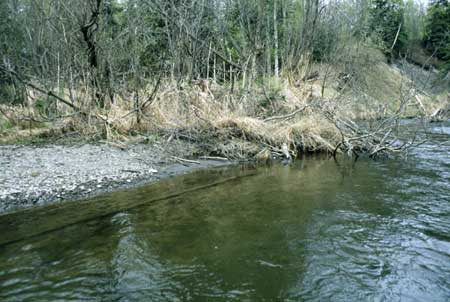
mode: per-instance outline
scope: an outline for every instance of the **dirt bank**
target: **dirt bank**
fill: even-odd
[[[180,158],[171,156],[176,150],[168,150],[159,144],[149,145],[136,145],[123,149],[108,145],[83,144],[75,146],[52,145],[43,147],[29,146],[0,146],[0,214],[35,205],[40,205],[69,200],[91,197],[105,192],[132,187],[165,178],[203,168],[229,164],[229,161],[204,160],[189,162],[180,159],[182,154],[191,152],[188,145],[177,146],[176,152]]]

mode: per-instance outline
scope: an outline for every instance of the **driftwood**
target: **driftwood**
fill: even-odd
[[[296,110],[291,113],[285,115],[277,116],[273,116],[265,119],[262,121],[267,122],[277,120],[288,120],[295,117],[295,115],[303,111],[310,106],[308,105],[306,105]]]
[[[439,108],[434,111],[429,117],[432,121],[441,120],[441,119],[445,119],[448,114],[449,116],[450,110],[450,106],[447,106],[447,108]]]
[[[191,160],[186,159],[174,156],[171,156],[169,157],[179,162],[184,163],[200,164],[202,164],[199,161]]]
[[[229,159],[224,157],[210,156],[203,156],[199,157],[199,159],[206,160],[210,160],[225,161],[229,161]]]
[[[369,155],[369,157],[375,157],[381,153],[395,153],[403,150],[408,147],[408,144],[404,143],[398,146],[393,146],[391,142],[397,140],[396,138],[391,138],[396,118],[390,118],[382,121],[378,127],[373,130],[367,129],[358,125],[353,121],[335,115],[328,111],[325,111],[325,115],[329,121],[333,123],[340,133],[341,137],[341,142],[338,143],[334,149],[332,154],[335,159],[339,151],[350,156],[354,155],[358,158],[361,153]]]
[[[107,140],[101,140],[100,142],[108,145],[119,149],[123,151],[127,150],[128,146],[124,144],[119,142],[114,142]]]

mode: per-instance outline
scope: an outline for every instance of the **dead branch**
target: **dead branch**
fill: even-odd
[[[199,159],[208,160],[226,161],[229,161],[229,159],[224,157],[210,156],[202,156],[200,157],[199,158]]]
[[[298,109],[291,113],[285,115],[277,116],[273,116],[265,119],[262,121],[267,122],[277,120],[288,120],[293,118],[297,114],[303,111],[311,105],[306,105]]]
[[[186,163],[201,164],[199,161],[191,160],[186,159],[174,156],[171,156],[169,157],[179,162],[184,163],[182,162]]]
[[[119,118],[120,119],[122,119],[138,111],[141,112],[147,107],[153,103],[156,98],[156,95],[160,87],[161,81],[162,76],[160,75],[151,93],[147,99],[137,108],[135,108]]]
[[[48,90],[48,91],[44,89],[39,87],[31,82],[26,80],[16,72],[14,70],[3,68],[5,67],[0,66],[0,70],[4,72],[9,74],[15,78],[20,82],[26,86],[27,86],[37,91],[47,95],[55,98],[64,104],[81,113],[82,113],[80,109],[76,106],[70,102],[61,97],[56,94],[51,90]]]

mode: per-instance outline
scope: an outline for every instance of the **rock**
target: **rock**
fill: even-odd
[[[96,193],[107,191],[113,188],[124,188],[132,186],[134,182],[156,180],[170,175],[165,168],[160,174],[157,169],[169,164],[164,159],[167,153],[160,148],[148,146],[130,146],[132,157],[126,152],[120,151],[107,145],[101,146],[87,144],[82,146],[47,146],[43,147],[27,146],[0,146],[0,213],[5,211],[38,204],[49,203],[65,196],[75,199],[92,195]],[[177,165],[173,165],[175,172],[170,174],[178,174],[192,168]],[[133,172],[123,172],[123,170],[132,170]]]
[[[395,148],[400,148],[406,144],[403,141],[396,139],[394,140],[390,142],[389,141],[389,145]]]

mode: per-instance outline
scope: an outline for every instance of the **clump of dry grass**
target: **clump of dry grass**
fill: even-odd
[[[162,87],[151,104],[138,113],[129,101],[120,100],[106,109],[90,108],[88,116],[80,114],[66,117],[59,122],[60,128],[69,128],[85,136],[90,136],[112,140],[126,140],[127,135],[133,132],[155,133],[189,139],[203,146],[201,152],[233,158],[246,159],[255,157],[263,151],[278,152],[283,144],[287,144],[293,154],[309,151],[315,152],[322,151],[331,152],[340,140],[337,129],[313,106],[289,119],[282,118],[271,121],[265,121],[266,117],[294,112],[297,108],[306,107],[320,97],[320,85],[315,82],[299,87],[290,85],[288,81],[277,80],[272,82],[270,87],[255,86],[251,92],[242,93],[238,92],[230,93],[227,88],[219,85],[211,85],[209,91],[202,91],[199,87],[192,85],[179,89],[169,84]],[[29,108],[30,112],[13,111],[13,116],[17,117],[21,115],[36,116],[36,112]]]
[[[338,133],[334,126],[323,117],[312,109],[291,119],[271,121],[264,120],[267,116],[290,112],[307,104],[311,99],[311,87],[301,89],[290,86],[288,82],[281,82],[277,88],[282,95],[275,99],[277,112],[268,109],[264,114],[255,107],[260,106],[259,102],[254,100],[267,98],[266,88],[256,87],[249,98],[243,101],[234,95],[227,93],[223,87],[215,86],[210,93],[205,93],[193,87],[179,91],[175,89],[164,88],[153,103],[144,113],[147,118],[153,122],[149,127],[149,131],[154,130],[166,133],[169,128],[171,133],[175,133],[202,143],[205,152],[235,158],[249,158],[254,157],[262,151],[268,149],[275,152],[285,143],[289,145],[292,153],[307,151],[332,151],[337,143]]]
[[[202,153],[242,159],[255,158],[267,158],[272,152],[277,153],[283,144],[287,144],[294,155],[299,152],[334,152],[342,141],[342,134],[330,117],[329,113],[352,120],[359,119],[376,119],[388,113],[392,104],[380,102],[376,90],[386,89],[390,91],[378,94],[392,102],[401,95],[403,86],[398,84],[402,76],[397,70],[383,70],[390,67],[384,63],[372,69],[367,76],[370,84],[366,93],[363,88],[357,96],[353,92],[341,91],[338,87],[338,73],[328,76],[325,88],[323,70],[327,70],[328,66],[319,66],[320,76],[312,81],[298,81],[278,79],[271,79],[261,85],[252,85],[251,91],[239,88],[231,92],[228,87],[212,83],[205,89],[192,83],[179,86],[169,82],[161,86],[152,101],[143,110],[135,110],[133,98],[116,98],[116,102],[103,109],[88,105],[82,96],[76,106],[84,109],[83,114],[70,114],[70,109],[63,112],[64,117],[52,123],[52,127],[72,130],[83,135],[112,140],[127,140],[128,135],[137,133],[163,135],[168,142],[174,137],[189,140],[201,146]],[[27,116],[37,120],[39,116],[30,103],[28,107],[5,108],[9,119],[18,125],[21,117]],[[288,116],[300,108],[305,108],[294,115]],[[426,110],[432,107],[425,101]],[[267,119],[276,115],[277,119]],[[140,95],[146,95],[143,91]]]

